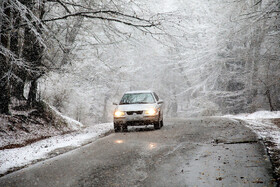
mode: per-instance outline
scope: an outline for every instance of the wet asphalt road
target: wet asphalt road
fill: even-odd
[[[223,118],[197,118],[195,119],[176,119],[165,121],[165,126],[160,130],[155,131],[151,128],[131,128],[129,132],[125,133],[115,133],[80,148],[67,153],[39,163],[0,178],[0,186],[53,186],[76,186],[145,186],[149,187],[156,186],[164,186],[168,187],[179,186],[208,186],[274,186],[271,165],[262,145],[253,133],[238,122]]]

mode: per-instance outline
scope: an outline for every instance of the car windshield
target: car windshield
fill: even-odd
[[[120,103],[120,105],[125,104],[146,104],[155,103],[155,101],[153,95],[150,93],[132,93],[128,94],[124,94],[124,95],[121,100]]]

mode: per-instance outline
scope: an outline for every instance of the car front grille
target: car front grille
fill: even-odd
[[[142,111],[130,111],[126,112],[127,114],[128,115],[133,115],[134,113],[140,115],[144,112]]]

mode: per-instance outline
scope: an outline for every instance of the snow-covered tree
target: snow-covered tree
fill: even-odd
[[[28,97],[29,106],[35,104],[37,99],[38,80],[48,72],[59,69],[70,61],[70,54],[78,31],[84,19],[90,20],[93,23],[103,25],[112,32],[107,37],[111,39],[113,31],[117,35],[121,34],[117,27],[110,24],[111,22],[136,28],[147,32],[150,28],[160,26],[156,18],[148,17],[143,13],[139,16],[138,11],[131,9],[127,9],[127,4],[125,1],[116,3],[112,1],[102,1],[98,2],[92,1],[76,1],[46,0],[42,1],[32,0],[25,1],[19,0],[3,0],[0,5],[1,29],[0,52],[1,64],[0,81],[1,90],[0,107],[1,105],[0,113],[9,113],[9,104],[11,96],[15,96],[19,99],[24,99],[24,88],[27,82],[30,82]],[[65,37],[65,42],[61,42],[61,37]],[[64,35],[57,37],[57,33]],[[71,23],[72,19],[74,17],[74,24]],[[58,53],[63,54],[56,57]]]

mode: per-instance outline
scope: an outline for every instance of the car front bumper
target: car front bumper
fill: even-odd
[[[122,125],[124,124],[128,126],[135,126],[148,125],[153,124],[159,121],[159,115],[148,116],[140,115],[127,115],[123,117],[114,117],[114,123],[118,125]]]

